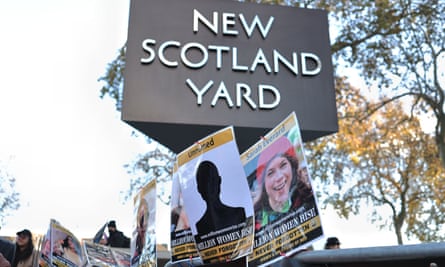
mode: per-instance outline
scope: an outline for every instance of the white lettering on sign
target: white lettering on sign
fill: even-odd
[[[197,97],[197,104],[200,105],[202,104],[202,97],[210,88],[213,84],[213,80],[209,80],[202,90],[198,90],[200,89],[194,84],[192,80],[188,79],[187,79],[186,83],[192,90],[196,95]]]
[[[306,51],[286,51],[286,55],[276,48],[269,51],[257,46],[261,44],[256,43],[249,51],[240,51],[238,47],[216,44],[204,45],[198,42],[190,42],[182,43],[176,40],[169,40],[159,41],[148,38],[142,41],[142,49],[146,55],[140,58],[140,63],[146,65],[152,64],[157,58],[162,65],[169,68],[179,68],[183,66],[192,69],[201,69],[207,67],[212,67],[218,70],[229,68],[233,71],[253,74],[259,71],[271,75],[285,71],[293,77],[304,76],[316,76],[322,72],[322,62],[317,54]],[[223,80],[216,84],[211,78],[206,83],[197,85],[188,77],[185,83],[196,97],[196,104],[201,107],[206,99],[213,108],[223,102],[230,108],[240,108],[245,104],[253,110],[260,109],[273,109],[279,106],[281,99],[281,95],[279,89],[272,85],[258,82],[255,92],[250,85],[241,81],[235,82],[234,88],[228,88]],[[270,34],[275,19],[272,15],[264,18],[256,14],[249,19],[242,13],[237,14],[232,12],[215,12],[205,15],[193,8],[193,34],[206,29],[213,34],[233,37],[239,36],[243,32],[249,38],[258,33],[265,41]],[[215,66],[209,66],[209,57],[214,62]]]
[[[310,53],[301,53],[302,69],[302,74],[304,75],[313,76],[319,74],[321,70],[321,62],[319,58],[319,57],[314,54]],[[306,64],[308,59],[312,59],[315,63],[316,67],[312,70],[308,70],[307,66]]]
[[[251,22],[247,21],[243,14],[239,14],[238,16],[241,23],[242,27],[246,34],[250,39],[256,27],[261,35],[263,39],[266,39],[274,21],[274,17],[270,16],[265,26],[259,17],[256,14]],[[193,12],[193,32],[198,32],[200,23],[208,28],[212,32],[216,35],[218,35],[219,21],[219,17],[218,12],[213,12],[211,20],[202,15],[198,10],[194,9]],[[233,35],[235,36],[239,34],[238,30],[232,29],[236,24],[235,17],[237,16],[233,13],[222,13],[221,26],[223,35]]]
[[[194,43],[187,43],[181,50],[181,59],[183,63],[187,66],[191,68],[200,68],[202,67],[207,63],[208,59],[208,53],[206,48],[202,45],[198,43],[192,42]],[[187,51],[190,49],[196,49],[200,51],[202,55],[202,59],[198,62],[196,63],[191,62],[187,57]]]
[[[239,65],[238,62],[238,50],[235,46],[233,49],[232,47],[232,70],[243,71],[247,71],[248,69],[248,67],[247,66]]]
[[[243,102],[247,103],[249,107],[253,110],[258,109],[272,109],[278,106],[281,99],[280,93],[274,86],[262,84],[258,85],[258,106],[251,96],[251,90],[250,86],[244,83],[235,83],[235,99],[236,104],[235,106],[230,93],[225,84],[222,80],[219,85],[216,89],[211,101],[211,105],[212,107],[216,106],[219,102],[221,100],[225,102],[229,108],[234,108],[232,107],[240,108]],[[191,79],[187,79],[186,83],[192,91],[196,96],[196,102],[198,105],[202,105],[204,95],[211,90],[212,86],[214,85],[214,81],[210,80],[200,89]],[[271,103],[266,103],[265,96],[266,93],[268,93],[272,96],[273,100]]]
[[[228,52],[230,51],[230,47],[224,46],[209,45],[208,47],[209,51],[215,51],[216,53],[216,67],[217,69],[221,69],[223,64],[222,62],[223,56],[223,52]]]
[[[231,99],[230,94],[229,94],[225,85],[223,81],[222,80],[211,102],[211,106],[215,107],[217,102],[220,98],[226,100],[228,106],[231,108],[233,107],[233,102]]]
[[[160,61],[165,65],[169,67],[174,67],[178,66],[178,62],[176,61],[172,61],[165,58],[165,53],[164,51],[169,47],[179,47],[180,45],[180,43],[176,41],[166,41],[168,42],[164,42],[159,48],[159,52],[158,53]]]
[[[251,91],[250,87],[246,84],[242,83],[237,83],[236,86],[236,105],[237,107],[241,107],[243,98],[252,109],[256,109],[257,106],[250,96],[251,95]]]
[[[272,50],[271,54],[266,54],[261,48],[257,49],[255,56],[251,59],[251,64],[246,65],[239,62],[238,48],[225,46],[214,45],[210,45],[206,47],[199,43],[194,42],[186,43],[183,47],[179,41],[166,41],[160,45],[157,51],[151,46],[156,46],[156,41],[152,39],[144,39],[141,46],[148,56],[140,59],[141,64],[151,64],[157,56],[162,64],[168,67],[179,67],[178,59],[187,67],[195,69],[204,68],[207,64],[210,53],[215,56],[215,69],[222,69],[224,66],[223,57],[227,54],[231,55],[231,70],[246,72],[248,71],[253,72],[257,71],[257,67],[262,67],[266,73],[279,73],[281,65],[296,77],[299,73],[298,56],[298,52],[293,52],[290,59],[287,58],[276,49]],[[319,74],[321,70],[321,62],[318,56],[312,53],[304,52],[300,52],[302,75],[309,76],[314,76]],[[192,63],[187,54],[191,49],[199,51],[202,56],[198,61]],[[307,62],[310,59],[316,66],[312,69],[308,69]],[[166,50],[170,51],[169,55],[174,55],[176,58],[166,58]]]

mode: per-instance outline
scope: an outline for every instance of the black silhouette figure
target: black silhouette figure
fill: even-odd
[[[245,210],[241,207],[231,207],[222,203],[220,199],[220,193],[221,177],[215,164],[209,161],[202,161],[199,166],[196,174],[198,191],[201,195],[207,206],[205,213],[196,224],[198,235],[202,235],[234,225],[236,225],[246,220]]]

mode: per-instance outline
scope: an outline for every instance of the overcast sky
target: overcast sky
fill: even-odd
[[[13,235],[24,227],[36,233],[44,233],[47,229],[51,218],[56,219],[80,238],[94,236],[95,232],[109,219],[117,219],[117,226],[131,237],[133,215],[132,202],[124,203],[121,192],[128,188],[130,178],[123,166],[148,149],[142,138],[138,139],[130,136],[132,128],[120,120],[120,114],[116,112],[112,101],[99,99],[101,83],[96,80],[104,74],[107,63],[115,58],[118,49],[125,43],[128,23],[129,0],[16,0],[12,1],[0,0],[0,71],[1,75],[0,100],[0,161],[16,179],[16,189],[20,194],[21,208],[5,219],[6,223],[0,231],[0,235]],[[379,231],[364,218],[353,218],[347,222],[337,218],[333,212],[323,212],[322,222],[327,236],[335,235],[339,237],[344,247],[354,247],[397,244],[393,232]],[[168,242],[169,234],[163,234],[161,241]],[[315,248],[322,248],[324,239],[315,244]]]
[[[103,74],[107,65],[115,56],[118,49],[125,43],[128,19],[128,1],[116,0],[83,0],[79,1],[49,0],[38,1],[28,0],[0,1],[0,54],[1,77],[0,120],[2,125],[0,133],[0,155],[3,163],[16,178],[17,190],[20,194],[21,208],[8,218],[0,234],[15,233],[18,229],[27,228],[35,232],[45,232],[52,217],[81,237],[92,236],[107,219],[116,219],[118,224],[129,235],[131,231],[132,203],[123,204],[122,191],[127,190],[129,177],[122,166],[147,148],[143,141],[130,137],[132,128],[121,121],[112,101],[99,99],[99,91],[102,84],[97,81]]]

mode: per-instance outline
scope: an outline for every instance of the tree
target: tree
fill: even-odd
[[[15,186],[15,178],[7,171],[6,167],[0,165],[0,225],[3,224],[5,216],[8,216],[10,211],[15,210],[19,208],[19,194],[14,190]]]
[[[435,139],[444,167],[445,165],[445,115],[444,111],[445,91],[445,68],[443,68],[445,57],[445,2],[438,0],[419,1],[403,0],[394,1],[384,0],[376,1],[326,1],[339,26],[339,32],[332,46],[334,54],[340,62],[344,62],[357,69],[361,70],[363,77],[371,84],[375,84],[384,93],[389,96],[375,105],[372,110],[376,110],[397,99],[409,97],[413,98],[411,109],[434,117],[436,121],[435,128]]]
[[[125,59],[126,45],[125,45],[119,49],[116,58],[112,62],[108,64],[105,75],[98,79],[105,83],[102,87],[100,91],[100,97],[102,98],[108,96],[112,98],[115,102],[116,110],[120,112],[122,107],[123,91],[123,87],[125,63]]]
[[[130,182],[130,187],[126,194],[125,199],[127,200],[131,197],[133,192],[135,192],[140,188],[147,184],[152,179],[156,179],[159,183],[159,187],[157,187],[157,193],[159,198],[163,203],[168,204],[170,203],[171,195],[170,195],[172,171],[175,158],[175,154],[163,146],[158,144],[154,149],[144,154],[138,156],[133,163],[125,165],[129,173],[134,175]]]
[[[360,213],[360,209],[365,203],[372,207],[371,220],[383,227],[392,227],[396,235],[398,244],[403,244],[403,232],[409,237],[414,237],[422,241],[432,241],[442,239],[445,205],[441,198],[445,188],[442,182],[445,176],[433,137],[423,132],[418,119],[405,112],[401,102],[391,102],[371,115],[366,121],[358,119],[367,106],[367,99],[360,95],[359,90],[339,81],[337,87],[341,86],[346,94],[342,94],[338,102],[343,104],[339,110],[341,116],[339,132],[335,135],[312,142],[306,145],[314,176],[324,178],[324,204],[333,206],[342,217]],[[390,218],[385,217],[384,207],[389,208]]]
[[[445,165],[445,112],[444,108],[445,96],[445,43],[445,2],[441,0],[357,0],[353,1],[341,0],[276,0],[258,1],[252,0],[249,2],[260,2],[272,4],[282,4],[313,8],[321,8],[329,11],[331,27],[335,27],[338,31],[332,43],[332,51],[335,58],[337,71],[345,69],[340,67],[349,67],[361,71],[363,77],[368,83],[380,88],[381,93],[389,95],[385,100],[375,104],[372,108],[374,111],[382,107],[387,103],[402,98],[410,97],[414,99],[411,108],[435,119],[435,139],[444,167]]]

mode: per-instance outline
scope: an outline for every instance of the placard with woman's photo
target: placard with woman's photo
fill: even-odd
[[[294,112],[240,156],[246,172],[254,207],[255,219],[255,227],[254,248],[248,259],[249,265],[255,266],[268,265],[294,253],[308,246],[315,241],[323,237],[320,215],[307,166],[298,122]]]

